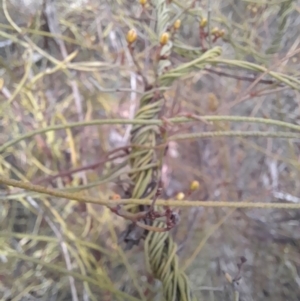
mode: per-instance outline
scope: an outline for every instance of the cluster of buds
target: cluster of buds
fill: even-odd
[[[170,52],[167,46],[167,49],[163,51],[164,46],[168,44],[174,33],[180,28],[180,25],[181,21],[177,19],[174,23],[172,28],[167,30],[160,35],[159,41],[160,45],[157,48],[155,56],[156,56],[157,61],[164,60],[168,58]],[[133,43],[137,40],[138,34],[137,36],[137,31],[133,28],[128,31],[126,36],[126,40],[128,44],[128,48],[131,54],[133,55],[134,48]],[[146,78],[141,71],[142,69],[139,65],[137,61],[136,61],[133,56],[133,60],[141,75],[143,79],[144,83],[147,88],[149,88],[147,79]],[[143,0],[140,0],[140,3],[145,5],[147,1]],[[166,70],[168,66],[166,66],[165,69]]]
[[[223,29],[219,29],[218,27],[214,27],[211,31],[211,34],[216,38],[222,38],[225,34],[225,30]]]
[[[181,20],[179,19],[177,19],[174,23],[172,27],[168,29],[164,32],[161,35],[159,40],[160,44],[161,47],[165,46],[173,36],[179,29],[181,25]],[[132,46],[132,45],[137,39],[137,33],[135,29],[130,29],[127,33],[126,38],[128,45],[131,48],[129,49],[133,49]],[[144,7],[147,3],[147,0],[139,0],[140,4]],[[158,55],[159,59],[161,59],[160,55],[159,57]]]
[[[200,33],[200,41],[203,49],[205,49],[204,45],[204,41],[208,39],[209,33],[206,29],[207,25],[208,25],[208,21],[206,18],[202,18],[199,23]],[[212,43],[213,42],[214,44],[217,40],[218,39],[224,37],[225,33],[225,30],[223,29],[219,29],[218,27],[214,27],[210,32],[210,33],[213,37]]]
[[[173,24],[172,26],[168,27],[166,31],[161,35],[160,40],[160,45],[163,46],[167,44],[170,39],[173,40],[174,36],[178,31],[180,28],[181,24],[181,20],[179,19],[177,19]]]
[[[188,191],[187,190],[186,194],[182,192],[177,193],[176,197],[176,201],[177,200],[181,201],[182,200],[186,197],[190,196],[192,193],[200,188],[200,183],[198,181],[194,180],[190,183],[190,185]]]

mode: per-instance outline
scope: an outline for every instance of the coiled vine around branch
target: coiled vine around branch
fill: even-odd
[[[148,266],[154,276],[162,282],[164,298],[169,301],[193,300],[188,280],[184,272],[180,270],[177,254],[176,256],[177,247],[169,232],[162,232],[148,231],[145,243],[145,255]],[[157,156],[154,149],[157,143],[157,136],[159,133],[159,128],[155,125],[139,125],[137,124],[133,126],[131,133],[131,144],[135,145],[151,147],[153,148],[141,149],[140,147],[133,147],[130,156],[130,167],[134,169],[157,162],[156,166],[129,175],[133,184],[131,196],[134,198],[155,198],[160,184],[160,174],[161,160]],[[166,39],[162,41],[167,30],[169,14],[166,1],[162,0],[158,0],[156,3],[157,21],[157,34],[161,39],[160,53],[157,57],[157,78],[152,86],[157,87],[168,87],[176,80],[187,75],[196,66],[198,68],[205,65],[207,59],[212,59],[220,55],[221,51],[219,47],[211,49],[195,60],[182,65],[167,72],[164,71],[171,65],[168,57],[172,49],[172,41]],[[134,119],[143,120],[150,120],[157,119],[162,109],[164,100],[163,96],[160,92],[146,91],[140,101],[140,105]],[[128,243],[136,243],[145,231],[131,226],[124,240]],[[144,219],[145,224],[150,223],[157,228],[163,229],[164,224],[160,222]],[[131,210],[135,213],[142,210],[141,206],[137,206]]]

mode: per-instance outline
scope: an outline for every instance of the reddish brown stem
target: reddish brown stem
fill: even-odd
[[[131,146],[126,146],[124,147],[118,148],[112,151],[105,155],[105,158],[97,162],[84,166],[79,167],[75,169],[68,170],[59,172],[58,174],[51,176],[37,179],[33,181],[33,184],[39,184],[43,182],[49,182],[55,180],[55,179],[65,177],[73,175],[72,174],[87,170],[93,170],[99,167],[108,161],[110,161],[119,158],[125,157],[128,153],[126,152],[123,154],[116,155],[110,158],[108,157],[115,153],[121,151],[127,151],[128,149]]]

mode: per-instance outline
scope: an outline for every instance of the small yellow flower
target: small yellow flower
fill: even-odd
[[[131,44],[136,41],[137,37],[137,33],[135,29],[130,29],[132,30],[129,30],[127,34],[126,39],[129,44]]]
[[[174,24],[173,26],[175,30],[178,30],[180,28],[181,24],[181,20],[179,19],[177,19]]]
[[[198,181],[194,180],[195,181],[192,181],[190,185],[190,189],[191,191],[195,191],[195,190],[199,189],[200,185]]]
[[[214,27],[211,31],[211,34],[216,35],[219,33],[219,28],[218,27]]]
[[[139,0],[139,3],[143,6],[145,6],[147,2],[147,0]]]
[[[176,195],[176,199],[179,200],[183,200],[185,196],[186,195],[182,192],[180,192]]]
[[[202,18],[202,20],[200,22],[200,27],[202,28],[206,27],[208,20],[206,18]]]
[[[165,32],[161,35],[160,40],[160,44],[163,46],[167,44],[169,40],[169,33],[167,32]]]

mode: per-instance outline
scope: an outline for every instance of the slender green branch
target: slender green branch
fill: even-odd
[[[296,139],[300,139],[300,134],[295,133],[279,132],[270,132],[250,131],[246,132],[242,131],[219,131],[215,132],[204,132],[198,133],[184,134],[180,134],[169,137],[168,140],[181,140],[194,139],[203,138],[224,137],[256,137],[277,138]]]
[[[141,205],[151,205],[152,200],[146,199],[124,199],[116,200],[112,201],[107,199],[106,200],[85,196],[81,196],[77,194],[62,192],[55,189],[46,188],[38,185],[34,185],[30,183],[23,182],[14,180],[0,176],[0,184],[2,184],[40,193],[55,197],[68,199],[77,201],[83,203],[94,203],[100,205],[108,206],[112,204],[114,205],[124,205],[128,204]],[[272,203],[256,202],[258,203],[250,202],[229,202],[221,201],[223,202],[215,201],[187,201],[165,200],[157,200],[155,204],[158,206],[166,206],[189,207],[220,207],[243,208],[267,208],[290,209],[300,209],[300,204],[288,203]],[[7,195],[7,199],[9,199],[9,195]]]
[[[219,65],[220,64],[224,64],[230,66],[234,66],[250,70],[257,72],[265,73],[270,76],[282,83],[283,83],[292,88],[296,90],[300,90],[300,81],[297,77],[284,74],[272,71],[269,71],[266,67],[256,64],[249,62],[236,60],[222,59],[218,58],[214,58],[212,59],[208,59],[207,62],[211,62],[210,63]]]
[[[19,136],[3,144],[0,148],[0,154],[4,151],[9,147],[14,145],[21,141],[35,136],[36,135],[41,134],[52,131],[56,131],[65,129],[78,127],[83,126],[92,126],[112,124],[112,125],[123,124],[148,125],[163,125],[163,120],[142,120],[136,119],[132,120],[124,119],[108,119],[104,120],[102,119],[100,120],[96,120],[56,125],[51,126],[35,130]],[[283,127],[295,130],[300,131],[300,126],[293,124],[277,120],[270,119],[249,117],[237,116],[201,116],[202,120],[214,122],[215,121],[224,121],[241,122],[258,123]],[[181,123],[194,121],[196,120],[192,118],[182,117],[177,117],[168,119],[169,122],[174,123]]]

